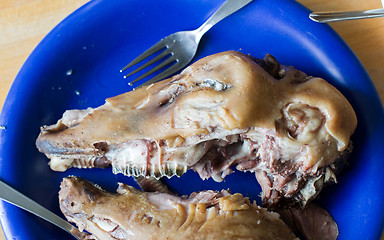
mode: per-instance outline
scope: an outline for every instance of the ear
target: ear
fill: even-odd
[[[299,103],[293,102],[285,105],[281,110],[282,118],[277,121],[278,132],[285,134],[289,137],[298,141],[303,144],[309,143],[315,138],[322,127],[324,127],[325,121],[325,117],[318,108],[312,107],[304,103]]]

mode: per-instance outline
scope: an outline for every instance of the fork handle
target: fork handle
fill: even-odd
[[[201,36],[217,23],[226,17],[237,11],[253,1],[254,0],[227,0],[210,16],[208,20],[201,25],[196,31],[200,33]]]
[[[81,239],[84,237],[84,233],[80,232],[79,230],[69,223],[55,214],[24,195],[17,191],[0,180],[0,199],[12,204],[25,210],[61,228],[69,233],[77,239]]]
[[[384,17],[384,9],[372,9],[374,10],[358,11],[346,11],[324,12],[312,12],[309,16],[311,20],[318,22],[330,22],[346,20],[363,19],[367,18]]]

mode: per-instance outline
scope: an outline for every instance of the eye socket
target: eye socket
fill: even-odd
[[[213,90],[218,91],[223,91],[229,88],[231,88],[231,86],[224,82],[218,81],[214,79],[205,79],[201,82],[196,84],[198,85],[196,86],[203,87],[212,88]]]

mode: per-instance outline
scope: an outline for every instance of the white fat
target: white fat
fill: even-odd
[[[114,229],[119,225],[115,223],[108,219],[96,217],[93,217],[92,221],[96,224],[102,229],[107,232],[110,232],[114,230]]]
[[[65,111],[62,117],[61,122],[63,124],[69,127],[75,125],[84,119],[85,117],[94,112],[94,109],[92,108],[88,108],[85,110],[69,110]]]

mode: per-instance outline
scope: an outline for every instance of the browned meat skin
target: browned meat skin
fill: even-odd
[[[171,177],[175,175],[180,176],[189,169],[195,170],[203,179],[211,177],[216,181],[222,181],[226,175],[231,174],[231,166],[236,166],[237,170],[254,172],[263,189],[262,197],[267,205],[273,205],[284,199],[299,200],[303,206],[318,194],[326,182],[335,182],[334,164],[348,149],[349,140],[357,124],[356,116],[351,106],[341,93],[323,79],[311,77],[291,67],[281,66],[271,55],[262,60],[256,60],[249,56],[236,52],[230,51],[213,55],[200,60],[186,69],[181,74],[145,88],[141,88],[106,100],[106,104],[95,109],[77,110],[68,110],[55,125],[43,127],[36,144],[39,150],[47,155],[51,160],[50,165],[53,170],[64,171],[71,167],[87,168],[112,166],[113,172],[133,176]]]
[[[314,203],[310,203],[304,208],[298,205],[280,205],[278,209],[276,205],[274,210],[278,212],[281,218],[294,232],[298,236],[304,240],[336,240],[339,234],[338,226],[328,211]],[[166,193],[171,193],[168,189],[166,185],[159,180],[152,178],[138,177],[140,178],[135,178],[140,187],[147,192],[154,192],[156,191]]]
[[[68,220],[75,223],[80,229],[84,229],[93,234],[88,239],[98,239],[102,240],[115,239],[199,239],[246,239],[269,240],[282,239],[287,240],[296,238],[289,228],[282,221],[277,213],[269,212],[265,209],[250,203],[248,199],[239,194],[230,194],[225,191],[220,193],[211,191],[195,193],[188,198],[182,198],[164,193],[145,193],[125,185],[119,185],[118,194],[108,193],[85,181],[75,177],[70,177],[63,180],[59,194],[60,208]]]

